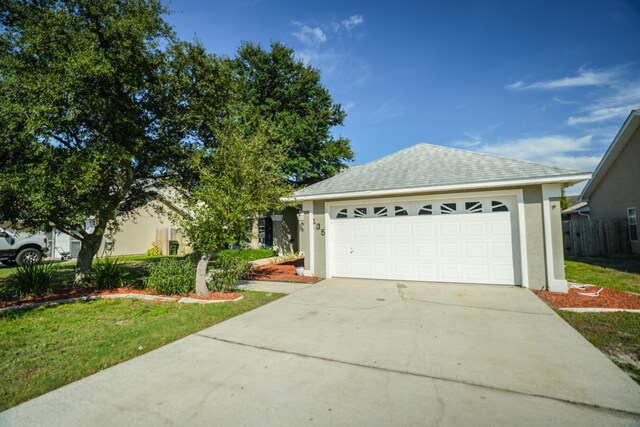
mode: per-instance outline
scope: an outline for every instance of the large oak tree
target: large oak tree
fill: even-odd
[[[0,200],[0,218],[30,226],[52,225],[82,241],[76,272],[76,283],[89,280],[91,265],[107,229],[148,202],[180,172],[180,166],[187,159],[190,137],[201,127],[191,113],[190,99],[207,99],[211,106],[227,105],[227,92],[231,87],[217,61],[197,45],[177,42],[171,28],[163,19],[166,9],[158,0],[60,0],[16,1],[0,0]],[[217,88],[211,93],[199,93],[197,82],[203,79],[220,80],[220,84],[207,84],[204,89]],[[83,226],[88,216],[94,220],[94,230],[85,230]]]

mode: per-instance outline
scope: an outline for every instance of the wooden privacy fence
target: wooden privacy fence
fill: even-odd
[[[586,220],[562,221],[564,249],[565,256],[611,256],[631,253],[631,247],[628,232],[627,221],[624,219],[602,220]]]

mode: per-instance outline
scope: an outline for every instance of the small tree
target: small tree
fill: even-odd
[[[248,220],[257,212],[265,212],[283,205],[280,199],[291,192],[290,184],[284,179],[279,165],[284,154],[281,148],[272,144],[270,138],[274,131],[268,124],[245,113],[239,118],[227,121],[217,133],[215,147],[202,147],[193,155],[193,168],[199,177],[197,185],[182,188],[184,210],[182,214],[178,214],[177,219],[196,250],[201,251],[201,257],[197,265],[196,288],[198,295],[206,295],[208,291],[206,281],[208,265],[213,254],[246,237]]]

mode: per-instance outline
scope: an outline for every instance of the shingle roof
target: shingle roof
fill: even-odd
[[[526,161],[505,158],[487,154],[421,143],[369,163],[351,167],[333,177],[294,192],[294,198],[368,191],[376,191],[434,187],[507,181],[535,178],[544,178],[586,174],[581,171],[544,165]]]

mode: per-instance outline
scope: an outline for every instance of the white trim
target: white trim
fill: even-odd
[[[315,269],[315,257],[314,226],[313,221],[314,217],[313,206],[313,201],[307,205],[309,209],[308,210],[308,215],[309,217],[307,226],[307,230],[309,230],[309,269],[312,275]]]
[[[481,191],[447,194],[442,194],[422,196],[413,196],[389,198],[385,199],[390,203],[398,203],[432,199],[437,200],[447,199],[450,200],[463,199],[473,197],[483,198],[500,197],[515,197],[516,201],[516,214],[514,219],[517,223],[518,231],[520,262],[520,270],[519,285],[525,288],[529,287],[527,244],[525,224],[524,199],[524,193],[522,189],[502,189],[504,190]],[[325,229],[325,267],[327,278],[332,277],[333,271],[333,267],[330,261],[333,255],[332,248],[332,234],[331,225],[334,220],[330,218],[330,214],[332,207],[355,204],[355,200],[341,201],[335,201],[325,202],[325,216],[326,220]],[[381,198],[372,198],[370,199],[360,199],[356,201],[359,203],[372,203],[379,202]],[[514,257],[514,261],[518,258]]]
[[[519,234],[520,250],[520,258],[521,286],[525,288],[529,288],[528,258],[526,240],[526,231],[525,227],[526,221],[525,215],[524,194],[523,190],[519,189],[516,194],[517,212],[517,225]]]
[[[294,200],[299,201],[322,200],[349,199],[360,197],[367,197],[403,195],[419,193],[426,193],[470,189],[468,190],[510,186],[538,185],[551,183],[555,184],[564,183],[577,183],[591,178],[591,173],[579,173],[581,174],[559,176],[543,178],[532,178],[516,180],[473,183],[456,184],[448,185],[407,188],[398,189],[382,190],[358,191],[354,192],[330,194],[330,193],[315,195],[283,198],[283,200]]]
[[[553,242],[551,216],[550,197],[561,197],[561,189],[559,185],[555,184],[542,185],[543,207],[543,220],[544,226],[543,230],[545,246],[546,272],[548,290],[556,292],[568,292],[568,284],[566,280],[562,279],[556,279],[554,275],[554,263]]]
[[[332,272],[330,269],[330,264],[328,261],[333,254],[331,250],[332,246],[332,234],[330,229],[331,227],[330,206],[329,203],[325,202],[325,272],[326,278],[332,278]]]

